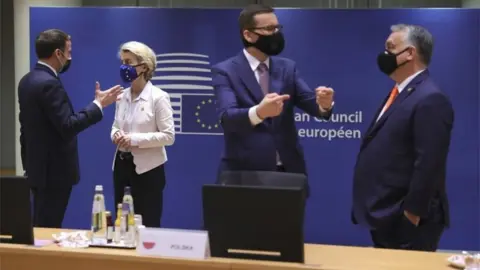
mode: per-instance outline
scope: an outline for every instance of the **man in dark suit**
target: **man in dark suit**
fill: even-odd
[[[20,80],[18,88],[18,94],[20,109],[20,137],[22,165],[32,185],[34,212],[34,226],[60,228],[64,217],[73,185],[79,183],[79,169],[77,143],[77,134],[101,120],[103,116],[102,109],[115,101],[122,90],[119,85],[102,92],[97,81],[94,101],[76,114],[70,100],[57,74],[68,71],[71,60],[71,39],[67,34],[59,30],[54,29],[44,31],[36,38],[35,47],[37,56],[39,60],[33,69]]]
[[[213,84],[218,106],[218,113],[224,132],[225,147],[219,170],[243,171],[278,171],[300,173],[306,174],[306,168],[302,148],[298,140],[297,132],[294,119],[294,107],[296,106],[314,117],[329,119],[333,103],[333,89],[325,87],[319,87],[315,90],[311,89],[301,77],[294,61],[276,56],[282,52],[285,43],[279,22],[271,7],[260,5],[250,5],[243,10],[239,17],[240,35],[245,48],[237,55],[218,64],[213,67]]]
[[[377,60],[380,70],[395,81],[396,85],[381,105],[363,139],[355,167],[353,189],[353,221],[370,229],[375,247],[384,248],[435,251],[445,227],[449,225],[449,210],[445,184],[447,158],[454,119],[454,113],[450,100],[433,81],[427,68],[431,60],[433,45],[432,35],[422,27],[410,25],[396,25],[391,28],[392,32],[386,42],[386,50],[380,53]]]

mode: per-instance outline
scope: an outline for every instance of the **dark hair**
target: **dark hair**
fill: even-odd
[[[246,40],[244,40],[243,35],[243,31],[247,29],[251,29],[256,27],[255,15],[259,14],[272,13],[275,11],[272,7],[260,4],[251,4],[253,5],[249,5],[241,11],[238,21],[239,25],[241,38],[245,45]]]
[[[59,49],[64,52],[65,50],[66,42],[71,39],[69,35],[62,31],[57,29],[50,29],[42,32],[38,35],[35,41],[35,46],[36,54],[38,59],[45,59],[51,57],[55,50]]]

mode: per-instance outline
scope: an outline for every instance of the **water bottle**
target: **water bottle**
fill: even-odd
[[[134,217],[135,224],[134,237],[135,238],[134,245],[139,245],[139,229],[143,226],[142,221],[142,216],[138,214],[135,214]]]
[[[128,242],[128,237],[127,233],[128,229],[128,219],[129,205],[127,204],[123,204],[122,207],[122,214],[120,218],[120,242],[124,244],[127,244]]]
[[[135,241],[135,234],[134,211],[134,207],[133,198],[131,194],[131,190],[128,186],[124,188],[123,205],[122,213],[125,218],[125,228],[124,243],[127,245],[133,245]]]
[[[122,205],[120,202],[117,206],[117,211],[116,218],[114,226],[115,226],[114,233],[114,242],[116,243],[120,243],[121,239],[121,227],[122,221],[121,223],[122,211]]]
[[[131,190],[129,186],[125,187],[124,192],[123,200],[123,204],[128,204],[129,206],[129,215],[131,214],[133,220],[134,211],[134,207],[133,198],[131,194]]]
[[[103,193],[103,186],[98,184],[95,188],[95,193],[93,201],[92,210],[92,221],[91,226],[92,240],[99,240],[106,239],[106,226],[105,205],[105,201]]]

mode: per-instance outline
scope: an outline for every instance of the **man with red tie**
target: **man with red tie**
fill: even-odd
[[[437,86],[429,75],[428,66],[432,57],[433,43],[432,35],[425,29],[419,26],[401,24],[390,27],[392,32],[386,42],[386,50],[378,55],[377,61],[380,70],[397,83],[379,108],[363,139],[354,170],[352,219],[354,223],[364,226],[370,230],[374,246],[380,248],[436,251],[440,239],[445,227],[449,226],[449,210],[445,184],[446,164],[454,118],[454,113],[450,100]]]

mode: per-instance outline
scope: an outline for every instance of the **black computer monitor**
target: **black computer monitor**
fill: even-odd
[[[22,176],[0,176],[0,243],[8,243],[33,245],[34,243],[33,229],[31,212],[30,191],[30,186],[26,177]]]
[[[203,211],[204,225],[209,234],[211,256],[218,257],[252,259],[304,263],[304,230],[305,194],[303,188],[299,187],[238,186],[234,185],[217,185],[203,185]]]

